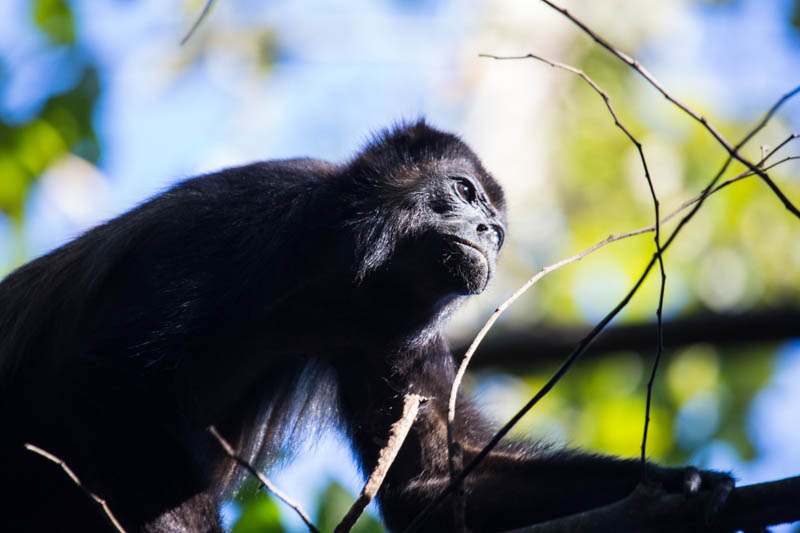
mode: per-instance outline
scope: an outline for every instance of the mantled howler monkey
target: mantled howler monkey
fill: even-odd
[[[104,498],[128,532],[222,531],[218,518],[219,499],[239,481],[238,471],[205,429],[214,423],[248,460],[265,467],[325,419],[347,434],[364,471],[371,471],[391,423],[400,417],[403,393],[415,392],[429,398],[379,493],[380,508],[388,529],[401,531],[447,483],[446,407],[455,364],[441,333],[444,323],[466,297],[482,292],[490,281],[507,228],[503,191],[464,142],[421,121],[382,132],[346,165],[308,159],[260,162],[186,180],[149,201],[14,271],[0,285],[0,478],[4,488],[0,526],[3,531],[106,531],[107,517],[56,466],[22,448],[28,441],[64,459],[89,490]],[[492,452],[466,481],[468,527],[479,532],[505,530],[604,504],[627,495],[640,479],[638,462],[537,446],[506,445]],[[489,426],[466,398],[461,400],[455,430],[467,463],[492,435]],[[728,482],[723,474],[652,466],[652,477],[673,490]],[[452,530],[450,505],[443,505],[421,527],[425,532]]]

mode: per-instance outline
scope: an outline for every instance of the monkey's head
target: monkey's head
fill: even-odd
[[[401,280],[408,291],[424,291],[430,296],[441,299],[482,293],[493,276],[498,255],[505,239],[506,225],[505,202],[502,189],[483,167],[475,154],[456,136],[433,129],[422,121],[384,132],[363,151],[348,167],[354,186],[350,205],[355,207],[349,218],[354,221],[358,269],[357,276],[361,281],[374,272],[389,272],[388,279]]]

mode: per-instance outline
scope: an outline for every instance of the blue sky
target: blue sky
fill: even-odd
[[[84,0],[74,2],[86,51],[101,64],[104,91],[95,122],[104,142],[100,169],[109,177],[110,195],[97,209],[96,221],[107,218],[138,203],[176,180],[205,171],[250,160],[310,155],[338,160],[348,157],[375,130],[400,119],[425,115],[441,127],[457,129],[463,120],[466,96],[448,94],[442,89],[458,72],[465,55],[479,52],[464,46],[477,30],[485,6],[477,1],[402,2],[398,1],[325,2],[230,2],[212,11],[211,17],[225,17],[226,26],[246,28],[265,23],[276,29],[279,45],[278,60],[270,74],[255,82],[236,62],[219,72],[224,59],[208,58],[163,81],[157,57],[179,53],[176,36],[182,34],[190,21],[178,3],[155,1]],[[693,3],[686,15],[687,31],[671,32],[649,43],[640,55],[652,71],[680,96],[691,95],[715,108],[711,111],[755,118],[781,94],[798,82],[789,75],[800,71],[799,37],[785,24],[789,1],[764,2],[741,0],[722,7],[713,3]],[[41,36],[32,31],[24,0],[7,0],[1,7],[0,54],[10,75],[0,96],[0,108],[6,116],[25,116],[49,94],[74,83],[76,74],[63,50],[43,52]],[[35,193],[28,211],[28,243],[33,256],[60,244],[83,229],[60,217]],[[800,101],[788,104],[786,117],[800,129]],[[247,86],[250,94],[244,98],[238,86]]]

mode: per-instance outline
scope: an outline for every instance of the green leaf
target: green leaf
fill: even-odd
[[[101,90],[98,78],[98,71],[93,67],[86,67],[80,81],[75,87],[64,93],[51,97],[45,105],[41,115],[57,128],[68,144],[70,151],[91,162],[98,162],[101,148],[92,122],[95,106]]]
[[[65,0],[35,0],[33,7],[34,22],[38,28],[42,30],[53,44],[73,44],[75,41],[75,30],[74,19],[70,8]]]
[[[242,514],[232,528],[231,533],[283,533],[284,531],[280,519],[280,512],[278,507],[274,500],[262,493],[262,496],[251,499],[246,503],[242,504]]]
[[[15,223],[21,223],[24,202],[29,190],[31,180],[31,176],[13,154],[0,149],[0,210],[11,218]]]
[[[332,482],[323,492],[320,496],[320,504],[317,515],[316,524],[320,531],[333,531],[338,524],[345,515],[355,500],[355,498],[345,490],[342,486],[335,482]],[[362,514],[352,529],[352,533],[383,533],[384,530],[381,524],[374,518],[366,514]]]

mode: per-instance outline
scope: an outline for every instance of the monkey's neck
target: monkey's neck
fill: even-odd
[[[454,363],[446,343],[440,336],[436,336],[423,346],[391,354],[379,359],[356,361],[348,360],[334,364],[339,380],[339,400],[343,419],[350,422],[348,429],[355,450],[361,458],[361,462],[368,467],[375,464],[380,450],[386,439],[391,425],[401,417],[404,395],[411,393],[420,394],[427,400],[418,417],[418,425],[427,426],[430,422],[429,417],[445,416],[450,384],[454,375]],[[409,471],[420,472],[418,467]],[[430,445],[421,442],[416,445]]]
[[[353,324],[357,329],[348,339],[366,341],[365,349],[387,353],[394,353],[418,349],[431,343],[441,330],[448,319],[458,308],[463,301],[462,297],[452,294],[443,295],[438,291],[425,287],[424,280],[412,280],[407,283],[400,284],[378,278],[366,281],[363,286],[353,293],[346,306],[355,314]]]

